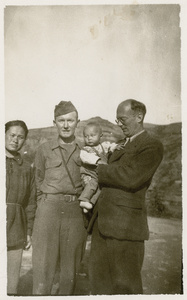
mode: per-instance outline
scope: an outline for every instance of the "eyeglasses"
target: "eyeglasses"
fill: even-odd
[[[126,120],[126,118],[119,118],[121,119],[117,119],[114,121],[118,124],[116,125],[121,125],[125,124]]]

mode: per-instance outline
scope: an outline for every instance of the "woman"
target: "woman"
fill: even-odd
[[[28,250],[31,245],[31,238],[32,230],[36,207],[36,198],[35,200],[36,193],[33,170],[29,164],[24,161],[19,152],[23,145],[27,137],[28,129],[25,123],[19,120],[11,121],[5,124],[5,142],[6,164],[6,192],[7,214],[7,282],[8,280],[7,289],[7,293],[13,295],[17,295],[17,288],[19,280],[22,256],[23,249]]]

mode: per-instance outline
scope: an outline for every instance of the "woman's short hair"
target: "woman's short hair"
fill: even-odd
[[[5,134],[9,129],[10,127],[14,126],[18,126],[22,127],[25,133],[25,137],[27,137],[28,131],[27,125],[26,125],[24,121],[20,120],[12,120],[14,121],[10,121],[5,124]]]

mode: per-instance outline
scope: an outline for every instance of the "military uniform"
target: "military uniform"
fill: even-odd
[[[33,295],[50,295],[56,271],[59,269],[59,295],[73,295],[75,287],[76,279],[85,244],[86,236],[86,231],[84,226],[82,209],[79,206],[78,196],[82,190],[80,171],[80,149],[78,143],[74,142],[70,144],[59,145],[58,140],[54,140],[41,145],[36,153],[35,162],[35,169],[38,198],[38,205],[33,233]],[[60,151],[62,151],[68,168],[71,174],[75,187],[74,188],[67,173]]]

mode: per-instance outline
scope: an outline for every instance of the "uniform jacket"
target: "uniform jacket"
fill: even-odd
[[[41,194],[45,193],[48,194],[56,194],[60,193],[67,194],[74,194],[76,193],[65,168],[60,151],[62,151],[68,168],[70,172],[78,194],[80,194],[82,190],[82,185],[80,173],[81,162],[80,157],[80,148],[77,142],[70,145],[65,144],[60,147],[57,139],[45,143],[40,146],[37,151],[35,157],[35,164],[34,162],[37,191],[37,197],[38,201],[41,197]]]
[[[137,240],[146,240],[149,236],[145,203],[145,193],[151,182],[152,178],[162,159],[163,155],[163,147],[161,143],[152,137],[145,131],[132,140],[131,142],[127,143],[123,150],[118,150],[114,151],[109,159],[109,165],[98,165],[98,179],[102,189],[98,203],[98,222],[99,230],[104,236],[118,239]]]
[[[36,206],[36,190],[33,170],[29,163],[25,162],[20,155],[14,158],[10,158],[6,157],[6,192],[7,214],[7,246],[10,247],[22,245],[26,240],[26,235],[31,235],[32,231],[35,214]]]

